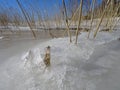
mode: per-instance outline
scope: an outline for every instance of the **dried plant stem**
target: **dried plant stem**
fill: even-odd
[[[94,34],[94,39],[96,36],[98,31],[103,19],[106,11],[110,4],[110,2],[108,2],[108,3],[105,8],[103,12],[99,22],[97,26],[96,30]],[[108,0],[108,1],[109,1],[109,0]]]
[[[30,28],[30,30],[31,30],[34,37],[35,38],[36,38],[36,34],[35,33],[32,29],[33,29],[31,25],[27,16],[22,6],[19,1],[20,0],[16,0],[18,4],[18,5],[20,8],[28,24]]]
[[[97,33],[102,22],[103,18],[105,14],[105,9],[104,11],[101,18],[100,19],[99,24],[98,22],[97,28],[94,34],[94,39],[96,37]]]
[[[92,12],[90,25],[90,30],[88,32],[88,37],[87,37],[88,39],[92,30],[92,25],[93,21],[94,17],[93,19],[94,15],[94,9],[93,11],[95,4],[96,0],[92,0],[92,6],[91,10]]]
[[[115,23],[111,28],[110,31],[111,31],[115,28],[116,24],[120,21],[120,16],[117,21]]]
[[[71,25],[72,21],[79,10],[80,8],[79,6],[74,13],[71,19],[71,23],[70,21],[69,26]]]
[[[62,0],[63,4],[64,12],[65,12],[65,16],[66,20],[65,20],[67,28],[67,32],[70,39],[70,42],[72,42],[72,40],[71,35],[69,27],[68,22],[67,12],[65,2],[66,1]]]
[[[106,28],[107,27],[111,26],[113,20],[112,20],[114,15],[116,15],[114,13],[116,12],[113,12],[113,7],[111,7],[111,5],[107,8],[109,8],[107,18]],[[109,12],[110,12],[110,13],[109,14]]]
[[[117,16],[117,12],[119,11],[120,7],[120,5],[118,8],[117,6],[116,12],[112,12],[116,14],[113,15],[113,17],[111,17],[112,19],[109,26],[110,26],[109,32],[110,31],[111,32],[116,24],[117,20],[114,25],[113,24],[114,21],[116,16]],[[111,26],[113,25],[113,27]],[[119,20],[118,19],[118,21],[119,21]]]
[[[79,10],[80,7],[78,7],[76,11],[74,13],[71,19],[71,22],[67,25],[70,26],[72,22],[72,21],[74,18],[76,14]],[[63,33],[63,37],[67,31],[65,30]]]
[[[77,44],[79,31],[79,27],[81,22],[82,14],[82,10],[83,0],[81,0],[80,5],[79,18],[78,24],[76,32],[76,35],[75,44]]]

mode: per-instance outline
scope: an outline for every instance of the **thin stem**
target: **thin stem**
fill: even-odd
[[[34,37],[35,39],[36,37],[36,35],[34,31],[33,31],[30,23],[24,10],[22,6],[19,1],[20,0],[16,0],[18,4],[18,5],[20,8],[22,12],[23,13],[26,20],[30,28],[30,30],[31,30]]]
[[[93,11],[95,4],[96,0],[91,1],[94,2],[92,4],[92,8],[91,9],[92,13],[91,18],[90,29],[88,33],[88,37],[86,38],[89,38],[90,34],[92,30],[91,31],[92,27],[93,20],[94,14],[94,9]]]
[[[96,30],[94,34],[94,39],[96,36],[98,31],[101,24],[106,11],[107,11],[108,6],[109,8],[110,2],[109,0],[108,1],[108,2],[103,12],[99,22],[97,26]]]
[[[65,14],[65,17],[66,21],[65,19],[67,28],[68,35],[70,39],[70,42],[72,42],[71,34],[70,31],[69,27],[68,20],[67,12],[65,2],[66,1],[62,0],[63,4],[63,6]]]
[[[79,18],[78,27],[77,25],[76,35],[75,44],[77,44],[77,42],[79,31],[79,27],[81,22],[82,12],[82,8],[83,0],[81,0],[80,5]]]

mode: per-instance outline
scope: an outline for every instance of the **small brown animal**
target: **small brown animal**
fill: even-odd
[[[46,67],[50,66],[50,57],[51,59],[50,54],[50,47],[49,45],[46,49],[44,60],[44,62],[46,66]]]

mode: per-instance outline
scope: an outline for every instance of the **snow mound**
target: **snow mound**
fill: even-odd
[[[44,65],[43,58],[42,59],[41,54],[39,48],[34,48],[36,49],[29,50],[25,55],[24,54],[22,58],[23,62],[24,68],[31,69],[29,68],[39,67],[41,69],[45,68],[45,63]]]

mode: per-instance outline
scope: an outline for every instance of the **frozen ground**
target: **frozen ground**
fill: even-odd
[[[1,48],[4,46],[1,46],[0,55],[0,73],[1,71],[0,78],[0,90],[120,90],[120,85],[119,87],[120,81],[119,77],[120,75],[120,54],[119,56],[120,50],[120,41],[116,39],[120,37],[120,32],[119,30],[111,33],[107,32],[102,32],[98,33],[98,35],[96,39],[86,39],[87,35],[86,33],[83,33],[79,36],[78,45],[71,44],[68,42],[68,38],[63,38],[53,39],[36,45],[35,47],[34,44],[29,44],[23,43],[21,47],[20,44],[22,43],[17,43],[7,49],[8,48]],[[43,63],[42,59],[44,55],[45,47],[47,46],[50,45],[51,47],[51,67],[45,69],[44,63]],[[15,54],[16,51],[20,51],[20,52]],[[12,50],[15,53],[11,54]],[[2,55],[6,56],[7,57],[2,57]],[[4,44],[2,45],[6,45],[8,44]],[[10,54],[10,56],[8,55],[6,54]]]

